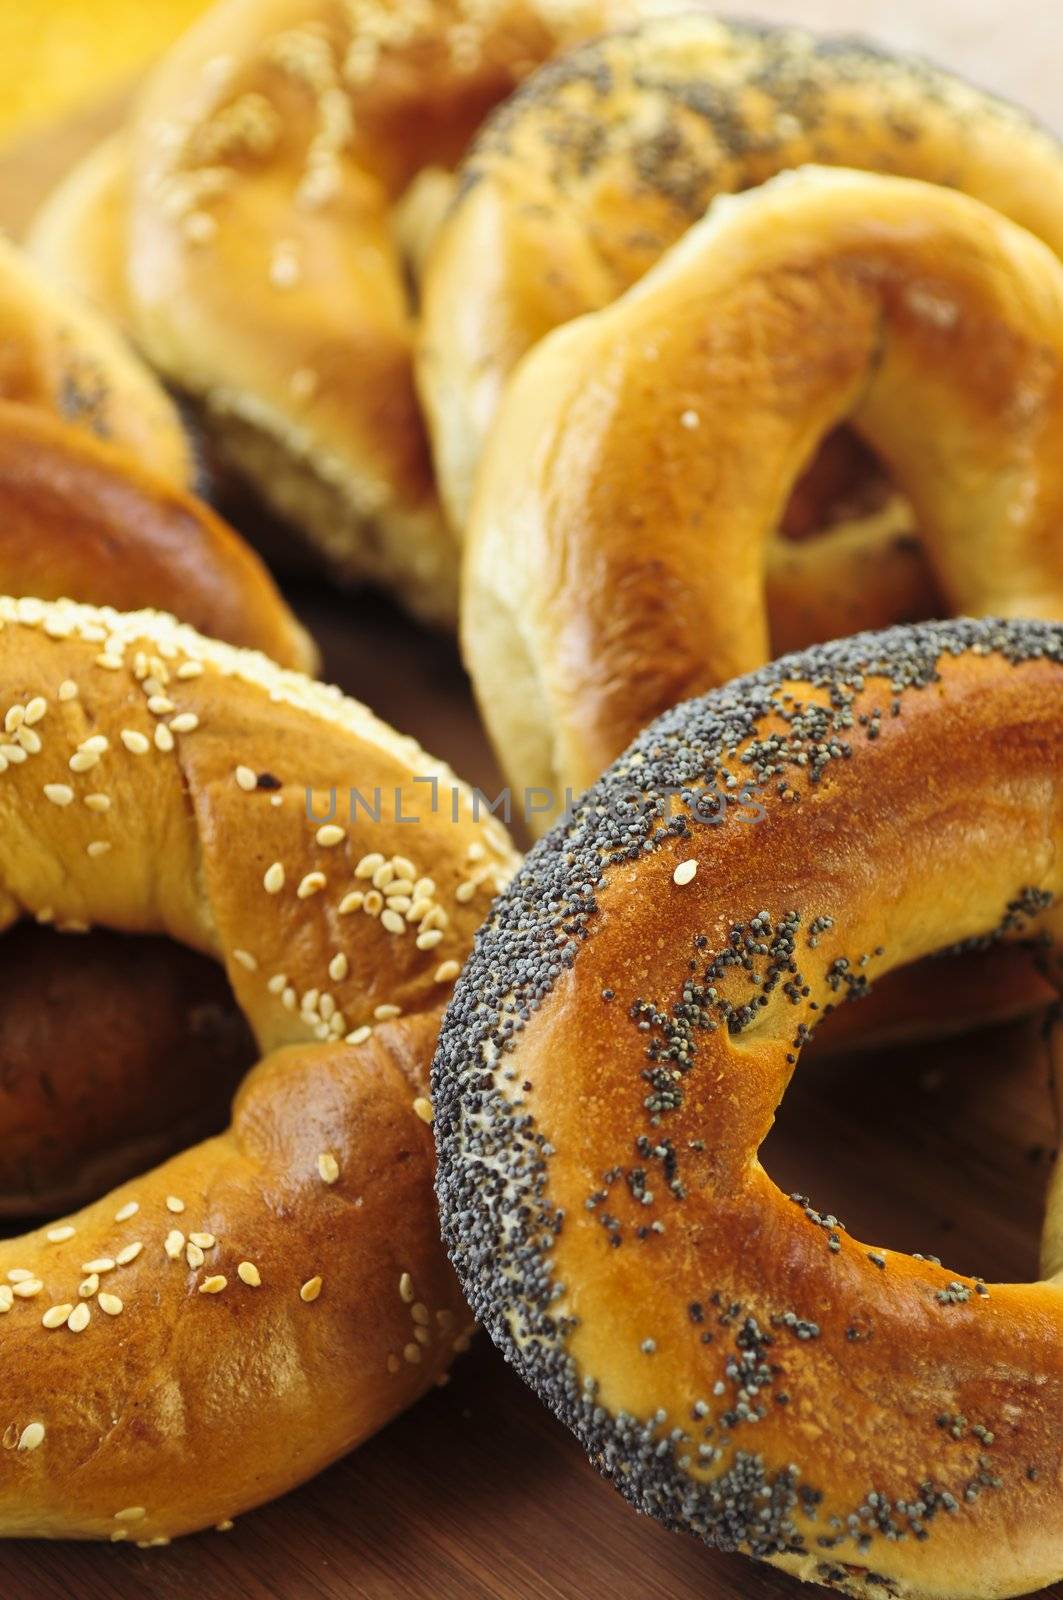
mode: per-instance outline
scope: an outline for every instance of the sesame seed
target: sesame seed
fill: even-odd
[[[679,886],[683,886],[691,882],[696,875],[698,867],[697,861],[691,857],[677,864],[672,876],[674,883]]]
[[[418,1117],[427,1124],[431,1124],[434,1117],[433,1105],[427,1097],[417,1097],[413,1102],[413,1110]]]
[[[203,674],[204,668],[202,663],[195,661],[189,661],[182,664],[178,669],[176,675],[178,679],[186,681],[197,678]]]
[[[340,1169],[336,1157],[330,1152],[324,1152],[318,1156],[317,1163],[318,1172],[323,1182],[329,1185],[334,1184],[339,1179]]]
[[[199,1294],[216,1294],[222,1292],[227,1286],[227,1279],[222,1275],[216,1275],[206,1278],[199,1286]]]
[[[427,1306],[422,1302],[417,1302],[411,1306],[411,1316],[414,1322],[422,1326],[427,1326],[430,1321],[430,1315]]]
[[[314,871],[304,876],[297,889],[297,896],[300,900],[309,898],[324,888],[327,881],[324,874],[319,871]]]
[[[348,957],[341,951],[333,957],[329,964],[328,971],[330,979],[334,982],[342,982],[348,976],[349,968]]]
[[[357,1028],[347,1035],[344,1042],[350,1045],[359,1045],[367,1041],[372,1033],[372,1029],[370,1025],[362,1025]]]
[[[31,1280],[34,1276],[34,1273],[28,1269],[22,1268],[14,1268],[7,1271],[7,1277],[10,1283],[17,1283]]]
[[[175,749],[175,741],[169,728],[164,724],[159,724],[154,731],[154,743],[159,752],[169,753]]]
[[[74,1333],[79,1333],[87,1327],[91,1319],[90,1308],[86,1300],[81,1300],[70,1313],[66,1325],[68,1330]]]
[[[65,703],[76,699],[78,695],[78,688],[76,683],[72,680],[67,679],[61,683],[57,692],[59,701]]]
[[[215,1525],[215,1532],[224,1533],[232,1530],[234,1523],[232,1519],[225,1519]]]
[[[381,1021],[392,1019],[401,1015],[401,1007],[393,1004],[380,1004],[374,1008],[374,1018]]]
[[[0,1314],[5,1314],[11,1310],[13,1303],[13,1291],[7,1284],[0,1284]]]
[[[364,895],[363,906],[365,913],[373,917],[379,916],[383,908],[384,902],[382,894],[377,889],[371,889]]]
[[[434,973],[434,980],[438,983],[445,983],[454,981],[459,975],[461,968],[458,961],[452,959],[442,962]]]
[[[49,783],[43,786],[43,792],[46,798],[53,804],[59,807],[65,807],[71,804],[75,797],[73,789],[64,784]]]
[[[23,724],[18,730],[15,736],[18,744],[30,755],[40,754],[43,747],[40,737],[27,725]]]
[[[267,989],[269,993],[275,996],[280,995],[288,985],[287,977],[284,973],[275,975],[268,980]]]
[[[315,1276],[303,1283],[299,1291],[301,1300],[307,1304],[317,1300],[322,1290],[323,1281],[320,1276]]]
[[[245,1285],[253,1287],[261,1286],[261,1276],[259,1270],[255,1264],[246,1260],[239,1263],[237,1269],[238,1276]]]
[[[239,787],[246,792],[254,792],[257,788],[257,777],[253,770],[240,764],[235,770],[235,779]]]
[[[45,1426],[38,1421],[34,1421],[24,1428],[19,1438],[17,1449],[22,1452],[30,1452],[38,1448],[45,1438]]]
[[[78,1293],[80,1298],[85,1299],[91,1298],[98,1290],[100,1281],[99,1275],[94,1273],[90,1275],[79,1284]]]
[[[136,1200],[131,1200],[121,1207],[115,1214],[114,1221],[120,1223],[126,1221],[136,1215],[139,1210],[139,1204]]]
[[[176,1196],[172,1195],[168,1195],[165,1202],[167,1210],[175,1214],[181,1214],[185,1209],[185,1204],[183,1200]]]
[[[164,1249],[167,1256],[172,1260],[179,1260],[185,1245],[185,1238],[181,1231],[174,1229],[169,1232],[164,1242]]]
[[[70,757],[68,764],[71,771],[78,774],[83,774],[93,769],[99,762],[100,758],[97,753],[85,750],[79,750]]]
[[[414,1331],[414,1335],[417,1342],[422,1346],[426,1346],[430,1343],[431,1335],[429,1329],[424,1326],[417,1326]]]
[[[421,1362],[422,1358],[422,1353],[420,1345],[415,1342],[409,1342],[404,1348],[403,1354],[406,1362],[412,1364],[417,1364]]]
[[[476,890],[477,884],[471,880],[467,880],[458,885],[455,891],[455,899],[460,903],[466,903],[471,900]]]
[[[149,739],[140,731],[124,729],[120,733],[120,740],[128,752],[139,755],[147,753],[151,747]]]
[[[99,793],[94,793],[85,797],[85,804],[87,808],[97,813],[104,813],[110,810],[111,802],[109,796]]]
[[[205,1254],[201,1247],[190,1241],[187,1245],[185,1251],[185,1258],[188,1266],[193,1269],[197,1269],[203,1265],[205,1260]]]
[[[115,1259],[117,1265],[122,1266],[130,1264],[142,1252],[143,1246],[142,1242],[136,1241],[130,1243],[118,1252]]]
[[[234,960],[248,971],[253,972],[257,971],[258,963],[255,957],[250,953],[245,950],[240,949],[236,949],[232,952]]]
[[[123,1300],[112,1293],[102,1292],[98,1296],[97,1303],[101,1310],[110,1316],[118,1316],[123,1310]]]
[[[339,914],[346,916],[361,908],[365,898],[363,892],[356,891],[346,894],[341,901],[338,908]]]
[[[384,864],[384,857],[380,854],[375,852],[363,856],[355,868],[355,877],[360,879],[365,878],[372,878],[373,874]]]
[[[81,1270],[87,1274],[99,1274],[114,1270],[117,1261],[109,1257],[101,1257],[82,1264]]]
[[[33,1298],[42,1291],[44,1286],[42,1281],[36,1278],[30,1277],[29,1279],[21,1280],[13,1285],[12,1292],[15,1297],[22,1299]]]
[[[285,871],[283,865],[279,862],[274,862],[267,870],[264,876],[263,883],[264,887],[268,893],[273,894],[279,893],[285,884]]]
[[[199,718],[194,713],[186,712],[180,714],[172,719],[168,727],[176,734],[183,734],[195,731],[199,726]]]
[[[189,1235],[190,1242],[195,1245],[204,1250],[213,1248],[216,1243],[216,1238],[211,1232],[191,1232]]]
[[[346,836],[344,829],[336,824],[325,824],[318,829],[316,836],[317,843],[322,847],[331,848],[341,843]]]
[[[67,1224],[54,1227],[49,1229],[46,1234],[46,1238],[53,1243],[59,1243],[64,1242],[75,1235],[76,1229],[71,1225]]]
[[[699,415],[694,409],[687,409],[681,414],[680,421],[682,426],[690,431],[698,428],[701,420]]]
[[[123,658],[119,655],[105,651],[97,655],[95,659],[97,665],[106,670],[116,671],[121,670],[124,664]]]
[[[70,1303],[51,1305],[42,1316],[42,1325],[47,1329],[52,1330],[57,1329],[65,1325],[74,1308]]]
[[[153,694],[147,699],[147,708],[152,715],[159,716],[167,715],[175,710],[173,702],[163,695]]]
[[[416,946],[418,950],[426,951],[434,948],[443,940],[443,933],[437,928],[418,934],[416,941]]]
[[[120,1522],[133,1522],[141,1520],[147,1515],[145,1507],[140,1506],[129,1506],[115,1513],[113,1520]]]
[[[412,1302],[414,1297],[414,1288],[412,1278],[409,1272],[403,1272],[399,1281],[399,1294],[404,1303],[408,1304]]]

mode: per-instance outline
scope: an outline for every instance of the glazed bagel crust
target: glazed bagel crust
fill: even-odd
[[[779,1193],[756,1158],[802,1047],[824,1014],[890,970],[957,943],[1036,938],[1059,992],[1063,816],[1063,627],[1035,622],[958,621],[864,635],[787,658],[670,713],[640,736],[563,825],[538,844],[485,923],[445,1018],[433,1074],[439,1193],[446,1241],[475,1313],[527,1380],[580,1438],[595,1464],[641,1509],[721,1546],[768,1559],[796,1574],[861,1596],[996,1597],[1030,1591],[1063,1575],[1063,1290],[1058,1283],[984,1285],[936,1262],[863,1244],[806,1198]],[[716,790],[741,796],[713,827]]]
[[[462,633],[466,659],[496,747],[515,783],[581,790],[663,709],[758,665],[772,654],[765,576],[769,540],[796,479],[825,434],[845,419],[875,449],[912,503],[948,611],[1063,618],[1063,483],[1057,442],[1063,431],[1063,264],[1043,243],[979,201],[936,185],[839,169],[809,168],[780,176],[743,196],[723,198],[626,296],[542,340],[513,377],[483,463],[465,565]]]
[[[458,200],[441,231],[424,281],[419,376],[442,498],[455,530],[465,528],[475,475],[508,376],[524,353],[552,329],[583,313],[602,308],[631,286],[704,212],[715,196],[756,186],[782,170],[813,162],[915,177],[970,193],[1026,227],[1063,255],[1063,156],[1058,142],[1023,113],[921,61],[891,56],[860,40],[821,38],[797,29],[724,22],[697,14],[650,20],[595,42],[538,71],[490,120],[463,162]]]
[[[259,557],[202,501],[144,467],[127,452],[32,408],[0,401],[0,593],[29,594],[46,601],[66,598],[128,610],[164,606],[199,631],[233,644],[262,651],[283,666],[312,671],[319,659],[314,644],[288,608]]]
[[[295,1485],[381,1426],[433,1382],[460,1346],[469,1320],[437,1239],[426,1079],[441,1007],[493,891],[515,862],[502,828],[471,815],[471,797],[449,772],[342,695],[157,616],[0,600],[0,702],[10,743],[0,747],[0,929],[23,917],[169,936],[220,961],[265,1056],[240,1087],[230,1129],[50,1228],[0,1243],[0,1532],[25,1535],[160,1540],[228,1518]],[[365,797],[353,821],[345,808],[349,785]]]
[[[203,402],[211,438],[225,457],[253,480],[271,503],[310,535],[343,574],[390,584],[413,610],[433,620],[454,620],[457,554],[440,512],[412,373],[412,320],[395,226],[395,205],[422,168],[454,165],[485,115],[536,64],[558,49],[642,10],[637,0],[422,0],[398,7],[385,0],[222,0],[184,37],[153,74],[126,141],[131,158],[127,274],[132,322],[149,357],[171,380]]]
[[[97,312],[73,299],[58,283],[52,283],[14,246],[0,239],[0,400],[17,402],[62,418],[66,423],[128,449],[136,459],[172,485],[188,486],[196,471],[191,449],[175,406],[150,371]]]

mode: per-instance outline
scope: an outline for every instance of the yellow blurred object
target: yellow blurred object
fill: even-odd
[[[0,145],[9,144],[23,132],[75,112],[123,86],[205,8],[209,0],[0,0]]]

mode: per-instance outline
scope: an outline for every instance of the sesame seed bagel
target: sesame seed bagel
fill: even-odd
[[[790,489],[820,439],[844,419],[877,451],[912,504],[949,612],[1063,618],[1063,264],[1042,242],[978,200],[933,184],[835,168],[805,168],[718,202],[638,284],[607,307],[556,330],[529,353],[508,388],[482,467],[465,562],[462,636],[466,658],[494,742],[515,784],[579,792],[663,709],[758,665],[772,654],[765,578],[767,545]]]
[[[439,235],[425,275],[418,375],[443,502],[456,531],[467,525],[476,471],[508,377],[523,354],[551,329],[611,302],[640,278],[720,194],[745,190],[788,168],[814,163],[910,176],[968,192],[1026,227],[1063,255],[1063,152],[1055,138],[1016,109],[919,60],[893,56],[857,39],[818,37],[803,30],[723,21],[693,11],[683,16],[646,18],[631,29],[590,43],[539,70],[487,123],[461,165],[459,197]]]
[[[188,486],[196,472],[193,454],[175,406],[151,372],[98,313],[80,302],[0,236],[0,400],[16,402],[62,418],[68,425],[123,447],[170,485]]]
[[[221,0],[194,26],[152,74],[125,141],[130,160],[126,277],[131,320],[142,348],[167,377],[202,404],[204,427],[219,453],[322,550],[341,576],[385,584],[419,616],[452,624],[456,610],[456,550],[440,511],[412,374],[412,314],[396,225],[402,196],[424,167],[454,166],[485,114],[539,61],[616,20],[629,20],[656,0],[381,0]]]
[[[633,1504],[668,1524],[856,1596],[977,1600],[1026,1592],[1063,1576],[1063,1289],[1057,1277],[1035,1284],[989,1284],[852,1237],[834,1215],[774,1187],[756,1156],[803,1047],[824,1015],[890,971],[956,945],[1035,939],[1057,992],[1063,972],[1063,627],[1047,623],[961,620],[867,634],[788,657],[669,713],[641,735],[560,826],[536,846],[482,928],[445,1018],[433,1072],[439,1198],[446,1242],[473,1309],[510,1360]]]
[[[0,930],[25,918],[169,937],[220,962],[264,1057],[240,1085],[229,1129],[49,1227],[0,1244],[1,1533],[157,1542],[223,1520],[304,1480],[402,1410],[441,1374],[464,1339],[469,1320],[437,1236],[427,1076],[441,1010],[490,898],[516,862],[506,835],[447,770],[341,694],[153,613],[125,614],[66,603],[0,599],[0,707],[23,710],[10,746],[0,746]]]
[[[259,650],[285,666],[311,671],[318,663],[316,647],[280,595],[264,564],[236,533],[200,499],[144,467],[131,453],[33,408],[0,401],[0,592],[30,594],[42,599],[71,598],[128,610],[164,606],[200,631],[238,645]]]

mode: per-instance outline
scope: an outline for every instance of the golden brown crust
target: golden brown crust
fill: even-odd
[[[0,1003],[0,1217],[52,1216],[82,1204],[225,1125],[233,1090],[255,1058],[254,1046],[222,974],[211,962],[166,940],[124,938],[98,931],[69,937],[43,927],[21,926],[4,937],[4,988]]]
[[[16,402],[62,418],[69,425],[128,449],[142,464],[173,485],[186,486],[193,481],[194,459],[176,408],[152,374],[99,315],[48,279],[12,245],[0,238],[0,400]]]
[[[454,620],[456,552],[439,510],[412,374],[412,325],[393,209],[422,167],[454,165],[484,116],[534,64],[613,19],[638,14],[637,0],[569,4],[546,0],[433,0],[402,12],[377,0],[228,0],[212,8],[155,71],[127,138],[133,158],[127,274],[135,329],[150,357],[170,379],[204,403],[206,424],[221,452],[254,479],[272,505],[303,528],[347,576],[383,582],[429,620]]]
[[[463,163],[461,196],[441,232],[426,276],[418,374],[443,501],[457,530],[466,525],[475,471],[507,377],[523,354],[550,330],[584,313],[600,309],[632,285],[704,212],[716,195],[749,189],[785,169],[812,162],[909,176],[970,192],[1063,251],[1063,159],[1058,142],[1019,111],[918,60],[892,56],[858,40],[821,38],[799,29],[724,22],[703,13],[653,20],[593,43],[541,71],[489,122]]]
[[[1053,624],[963,621],[860,636],[778,662],[661,718],[607,773],[567,825],[538,846],[488,919],[444,1023],[433,1079],[444,1233],[474,1310],[530,1382],[581,1438],[593,1460],[641,1509],[729,1549],[739,1549],[856,1596],[994,1597],[1031,1591],[1063,1575],[1063,1286],[990,1284],[852,1237],[820,1197],[783,1196],[756,1159],[802,1047],[824,1013],[891,971],[961,941],[1036,940],[1057,993],[1063,978],[1063,628]],[[718,812],[730,778],[753,785],[759,818],[745,801]]]
[[[228,1517],[301,1481],[391,1418],[443,1371],[465,1331],[461,1299],[439,1246],[432,1196],[426,1072],[440,1012],[487,903],[516,860],[503,829],[473,817],[471,796],[446,769],[338,693],[158,616],[0,599],[0,693],[10,745],[0,745],[0,929],[25,916],[172,937],[221,961],[265,1057],[242,1085],[228,1132],[180,1155],[58,1226],[0,1245],[0,1359],[8,1448],[0,1454],[0,1525],[6,1533],[161,1539]],[[337,819],[324,823],[330,791],[336,791]],[[363,797],[353,818],[347,814],[351,786]]]
[[[99,145],[73,167],[48,196],[34,217],[23,243],[27,252],[52,280],[70,290],[82,302],[92,305],[118,327],[127,330],[129,320],[125,279],[128,164],[123,136],[116,133]]]
[[[164,606],[201,632],[269,655],[281,665],[310,671],[319,659],[312,641],[287,607],[261,561],[205,503],[140,466],[131,456],[30,408],[0,402],[0,592],[34,595],[45,600],[67,598],[129,610]]]
[[[766,543],[798,474],[825,433],[847,417],[883,460],[913,504],[948,608],[959,613],[1063,616],[1063,480],[1054,441],[1063,425],[1063,266],[1044,244],[976,200],[936,186],[838,169],[807,168],[721,202],[629,293],[603,310],[557,330],[528,355],[510,385],[480,473],[465,571],[464,649],[495,746],[515,783],[581,790],[661,709],[750,668],[771,654],[763,578]]]

